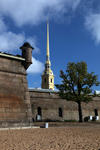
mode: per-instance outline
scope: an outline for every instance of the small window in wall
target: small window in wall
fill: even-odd
[[[98,110],[96,109],[94,109],[95,116],[98,116]]]
[[[62,108],[59,108],[58,112],[59,110],[59,117],[63,117],[63,115]]]
[[[46,82],[46,77],[44,80],[45,84]]]
[[[38,115],[42,116],[42,112],[41,107],[38,107],[37,109]]]
[[[51,78],[51,82],[52,84],[52,80]]]

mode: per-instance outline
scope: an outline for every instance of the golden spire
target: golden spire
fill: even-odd
[[[47,55],[46,53],[47,57],[46,55],[47,59],[46,60],[48,61],[50,56],[49,51],[49,22],[47,20]]]
[[[54,90],[54,78],[53,71],[51,69],[50,55],[49,48],[49,24],[47,20],[47,48],[46,52],[47,50],[46,54],[46,58],[45,69],[42,75],[42,82],[41,87],[44,89],[50,89]]]

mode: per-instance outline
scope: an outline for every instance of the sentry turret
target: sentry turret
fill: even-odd
[[[24,65],[25,69],[29,69],[28,68],[32,63],[32,51],[34,48],[29,44],[31,43],[26,42],[23,44],[24,45],[19,48],[22,50],[22,57],[26,59],[25,60]]]

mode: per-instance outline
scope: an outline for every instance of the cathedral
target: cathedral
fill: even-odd
[[[26,77],[27,75],[26,71],[32,63],[32,51],[34,48],[28,43],[27,42],[23,44],[20,48],[22,52],[22,55],[12,55],[5,53],[0,52],[0,127],[19,126],[28,126],[30,125],[35,121],[77,121],[79,120],[77,103],[73,102],[70,101],[70,102],[60,98],[58,92],[54,90],[54,76],[53,72],[51,68],[50,56],[49,43],[49,23],[47,23],[47,44],[46,55],[45,68],[41,76],[41,89],[29,89],[28,86]],[[91,102],[87,104],[82,104],[83,119],[87,117],[93,118],[95,117],[97,122],[98,120],[99,122],[100,110],[100,97],[94,97],[94,101]],[[34,82],[34,77],[33,80]]]

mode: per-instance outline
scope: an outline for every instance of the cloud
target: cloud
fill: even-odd
[[[0,17],[0,33],[5,32],[7,30],[7,26],[5,24],[2,17]]]
[[[72,2],[72,10],[75,10],[78,6],[80,4],[81,0],[75,0],[77,1],[73,0],[75,1],[71,0],[70,1],[70,5]]]
[[[25,33],[15,33],[7,29],[9,28],[7,27],[5,22],[4,21],[2,17],[0,17],[0,51],[8,52],[11,53],[15,53],[19,51],[15,51],[26,41],[28,42],[35,48],[35,52],[41,51],[40,50],[37,46],[37,41],[35,37],[34,36],[32,37],[27,37],[26,38]]]
[[[93,38],[96,42],[96,43],[100,43],[100,13],[93,13],[89,14],[87,17],[86,15],[85,21],[85,25],[86,29],[90,32]]]
[[[48,16],[52,17],[56,15],[55,14],[59,16],[60,15],[66,12],[70,9],[72,9],[73,12],[76,9],[79,4],[81,0],[0,0],[0,11],[1,15],[8,17],[9,17],[15,22],[17,26],[21,26],[27,24],[32,24],[34,25],[39,23],[47,19],[47,15]]]
[[[70,9],[73,11],[76,9],[80,2],[80,0],[40,0],[0,0],[0,50],[5,51],[11,53],[15,52],[25,41],[27,41],[31,43],[35,49],[34,53],[35,52],[41,51],[40,50],[37,46],[37,39],[34,37],[26,37],[25,33],[16,33],[13,31],[12,31],[11,27],[7,21],[10,18],[16,26],[20,27],[21,26],[29,24],[34,25],[38,24],[47,19],[47,16],[51,17],[59,16],[64,13]],[[18,29],[15,30],[18,31]],[[5,19],[8,18],[7,20]]]
[[[32,59],[32,65],[28,68],[27,73],[34,74],[38,73],[42,73],[44,69],[44,64],[39,61],[40,60],[36,60],[33,56]]]
[[[16,53],[17,52],[18,54],[18,51],[15,50],[18,50],[21,45],[25,42],[27,41],[28,42],[33,46],[35,50],[34,49],[35,53],[41,50],[37,47],[37,43],[34,37],[29,37],[27,38],[24,33],[17,34],[13,32],[9,31],[5,31],[7,32],[1,32],[0,35],[0,51],[2,51],[12,53]]]
[[[13,52],[13,54],[15,50],[19,48],[22,44],[25,38],[23,34],[15,34],[15,33],[8,31],[10,32],[4,32],[1,34],[0,35],[0,50],[5,51],[9,51],[9,53]]]
[[[31,37],[26,38],[26,42],[27,40],[34,48],[34,49],[33,53],[37,53],[40,52],[40,49],[37,45],[37,38],[33,36]],[[25,41],[25,40],[24,39],[24,41]]]

